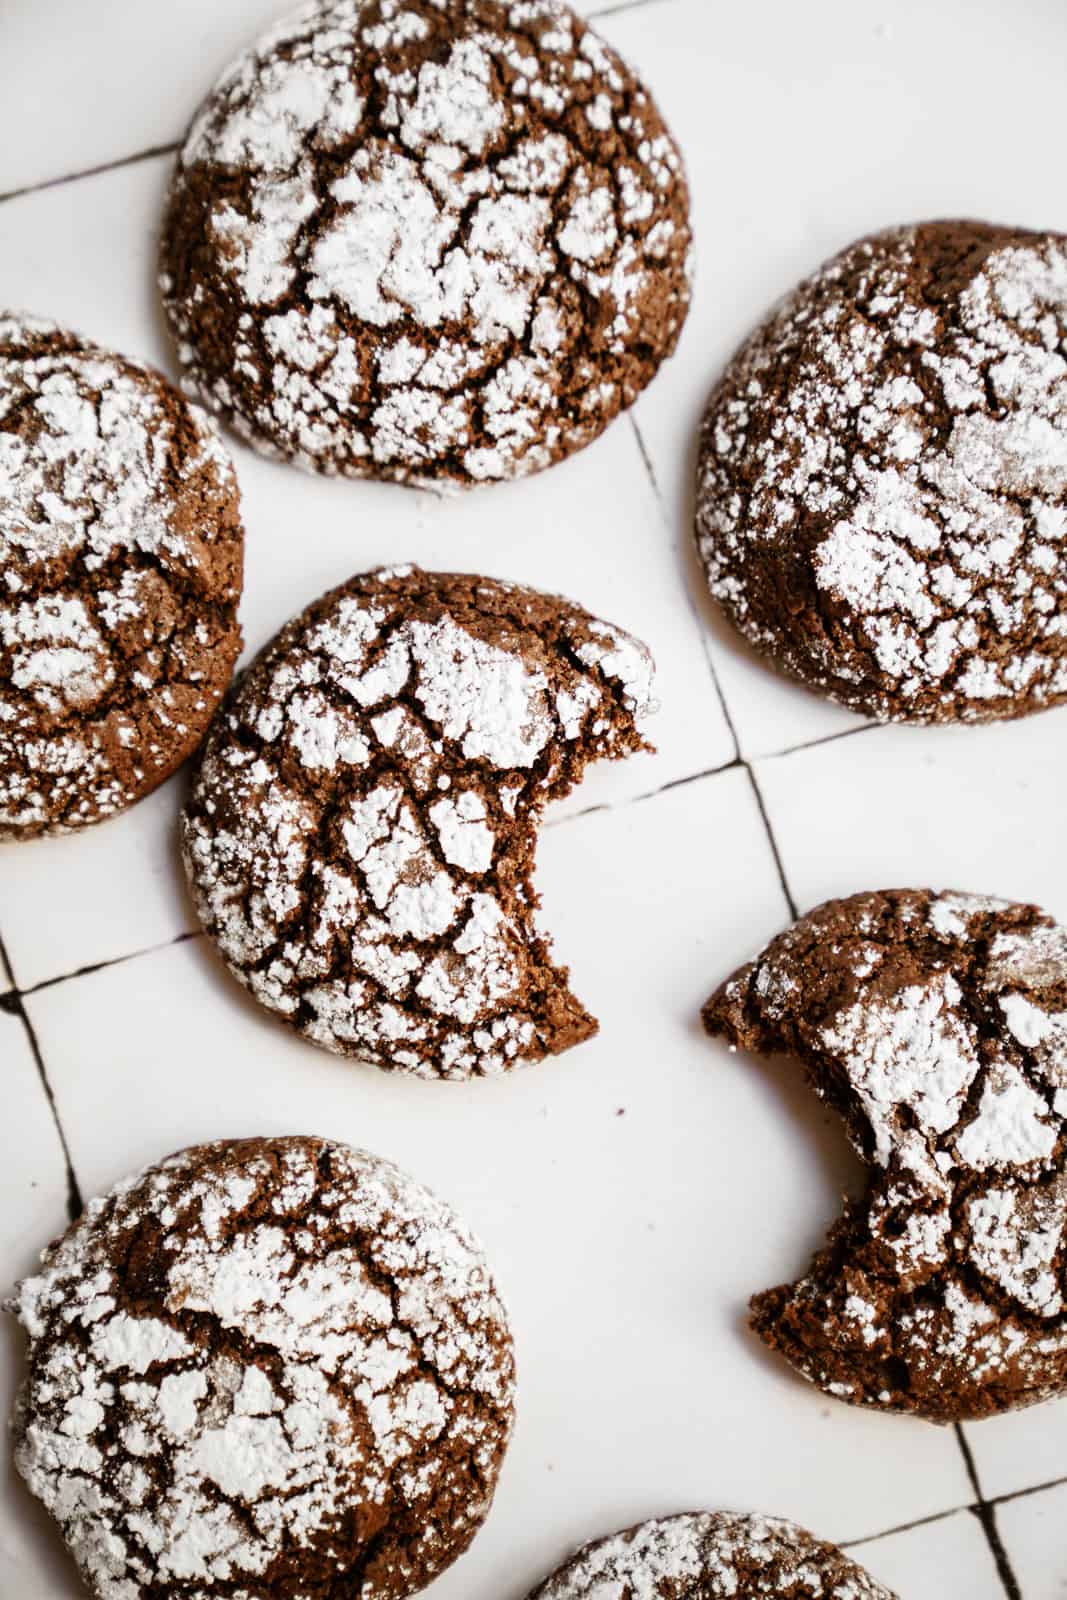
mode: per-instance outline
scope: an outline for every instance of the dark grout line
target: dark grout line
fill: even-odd
[[[847,1550],[876,1543],[914,1530],[934,1525],[975,1509],[973,1505],[967,1504],[919,1518],[890,1528],[876,1534],[840,1542],[840,1548]]]
[[[628,413],[628,419],[635,437],[642,460],[656,499],[666,522],[662,493],[652,459],[639,425],[632,409]]]
[[[992,1506],[997,1507],[1039,1494],[1062,1488],[1067,1487],[1067,1477],[1060,1477],[1034,1486],[997,1496],[988,1502]]]
[[[990,1549],[1001,1585],[1008,1600],[1023,1600],[1022,1591],[1011,1564],[997,1525],[995,1505],[986,1499],[982,1490],[974,1456],[961,1424],[954,1425],[954,1432],[963,1457],[968,1476],[976,1496],[976,1503],[969,1508],[980,1524]]]
[[[622,798],[614,802],[600,802],[561,817],[552,818],[541,824],[542,829],[556,828],[593,815],[614,813],[635,805],[650,801],[677,789],[738,770],[745,764],[736,759],[710,769],[706,769],[671,780],[651,791]]]
[[[623,801],[617,805],[609,803],[599,803],[591,805],[581,810],[562,816],[549,818],[541,822],[538,829],[539,833],[562,827],[597,814],[609,814],[631,802]]]
[[[964,1432],[962,1424],[957,1422],[953,1426],[953,1431],[964,1460],[965,1468],[975,1496],[975,1504],[982,1504],[986,1503],[981,1485],[973,1452]]]
[[[121,158],[12,190],[0,194],[0,203],[15,200],[32,194],[51,190],[81,180],[120,170],[161,156],[176,154],[181,147],[181,140],[170,143],[150,147],[127,157]]]
[[[744,765],[738,758],[710,769],[707,769],[670,781],[652,791],[636,796],[628,803],[636,804],[653,800],[662,795],[704,780],[738,770]]]
[[[754,757],[753,760],[760,762],[776,760],[821,747],[883,728],[886,724],[870,722],[855,728],[847,729],[770,752]]]
[[[70,981],[123,965],[141,958],[201,937],[200,930],[185,931],[172,939],[117,957],[88,965],[43,981],[21,992],[17,998],[33,996]]]
[[[24,1030],[51,1113],[64,1158],[67,1184],[67,1207],[69,1219],[72,1223],[80,1216],[84,1208],[84,1201],[74,1168],[70,1149],[59,1111],[55,1094],[49,1079],[43,1056],[37,1036],[24,1004],[22,995],[14,990],[3,997],[3,1007],[10,1014],[18,1017]],[[0,958],[10,972],[10,967],[2,939],[0,939]]]
[[[854,1549],[879,1542],[914,1530],[938,1524],[959,1515],[970,1514],[983,1521],[983,1513],[1008,1504],[1067,1486],[1067,1477],[1062,1477],[1023,1489],[1010,1492],[986,1501],[981,1499],[894,1526],[881,1532],[839,1542],[841,1549]],[[1010,1581],[1016,1583],[1016,1588],[1007,1591],[1014,1599],[1018,1594],[1017,1581],[1012,1573]],[[994,1536],[998,1547],[1002,1548],[999,1532],[995,1530]],[[976,1480],[968,1464],[968,1474],[973,1484]],[[966,1450],[965,1457],[971,1454]]]
[[[1015,1575],[997,1525],[995,1507],[990,1504],[979,1504],[970,1509],[978,1521],[988,1542],[1000,1582],[1008,1600],[1023,1600],[1022,1589]]]
[[[751,765],[744,763],[772,853],[783,893],[793,921],[798,920],[799,911],[790,887],[777,841],[756,775]]]

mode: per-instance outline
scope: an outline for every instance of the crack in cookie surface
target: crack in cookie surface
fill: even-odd
[[[530,1600],[634,1600],[732,1600],[737,1597],[775,1596],[782,1600],[895,1600],[894,1596],[834,1546],[817,1540],[798,1526],[777,1518],[716,1513],[698,1513],[658,1519],[586,1546],[530,1596]]]
[[[208,736],[183,824],[184,854],[200,917],[234,974],[259,1000],[324,1048],[425,1077],[459,1078],[498,1073],[578,1044],[597,1026],[572,995],[533,919],[539,901],[531,884],[537,824],[546,802],[570,792],[589,762],[647,749],[637,725],[651,710],[652,661],[643,645],[563,599],[483,578],[425,573],[407,566],[358,577],[318,602],[285,628],[240,680]]]
[[[271,1139],[195,1147],[120,1185],[45,1253],[40,1274],[20,1284],[13,1305],[30,1338],[29,1372],[16,1415],[16,1461],[30,1488],[55,1516],[91,1590],[103,1600],[299,1600],[309,1593],[395,1600],[419,1590],[463,1552],[487,1513],[512,1425],[514,1361],[506,1317],[477,1242],[450,1209],[385,1161],[315,1139]]]
[[[189,384],[259,448],[326,472],[465,485],[535,472],[589,444],[645,387],[677,341],[688,308],[691,240],[687,188],[679,154],[648,94],[611,49],[557,0],[345,0],[309,6],[270,32],[223,77],[192,126],[173,181],[162,250],[162,290]]]
[[[236,615],[242,580],[243,540],[235,476],[214,422],[155,373],[38,319],[0,314],[0,837],[24,837],[89,825],[123,810],[159,785],[197,745],[229,680],[241,644]]]
[[[789,297],[738,353],[710,401],[703,429],[698,489],[697,536],[711,591],[746,638],[787,673],[859,712],[894,721],[978,721],[1018,716],[1067,698],[1067,238],[973,223],[934,223],[886,232],[845,250]]]
[[[1067,932],[1035,908],[969,895],[897,890],[828,903],[801,920],[723,986],[704,1009],[705,1026],[742,1049],[790,1052],[801,1061],[816,1092],[844,1117],[852,1144],[870,1169],[869,1193],[849,1206],[804,1279],[754,1298],[754,1327],[810,1380],[839,1398],[946,1422],[989,1415],[1067,1393]]]

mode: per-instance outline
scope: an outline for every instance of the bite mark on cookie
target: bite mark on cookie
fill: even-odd
[[[817,1094],[839,1113],[870,1175],[866,1197],[851,1204],[803,1279],[754,1298],[753,1327],[809,1380],[842,1399],[946,1422],[978,1418],[1067,1392],[1067,932],[1035,908],[971,895],[895,890],[827,903],[798,922],[716,992],[703,1012],[706,1029],[742,1049],[795,1056]]]
[[[324,1048],[425,1077],[460,1078],[495,1074],[581,1043],[597,1025],[574,997],[534,919],[539,902],[532,883],[536,830],[544,805],[574,788],[589,762],[648,749],[638,726],[652,709],[652,661],[643,645],[563,599],[491,580],[398,568],[356,577],[290,623],[245,674],[209,734],[183,824],[184,854],[200,917],[233,972],[260,1001]]]

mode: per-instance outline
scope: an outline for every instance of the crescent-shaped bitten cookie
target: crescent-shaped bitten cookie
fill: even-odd
[[[787,1052],[798,1059],[817,1094],[840,1115],[871,1176],[867,1195],[849,1206],[801,1281],[755,1296],[752,1323],[761,1337],[815,1384],[842,1399],[946,1422],[980,1418],[1067,1392],[1067,931],[1034,907],[962,894],[894,890],[830,902],[805,916],[721,987],[703,1010],[707,1030],[748,1051]]]
[[[570,792],[591,760],[647,749],[638,724],[651,709],[652,658],[644,646],[566,600],[493,580],[402,567],[359,576],[310,607],[279,634],[245,673],[211,728],[182,825],[185,857],[200,917],[234,974],[265,1005],[326,1049],[425,1077],[463,1078],[498,1073],[582,1042],[598,1026],[573,995],[534,919],[538,902],[532,881],[536,826],[546,802]]]

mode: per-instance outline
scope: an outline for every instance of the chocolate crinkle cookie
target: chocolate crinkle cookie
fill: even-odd
[[[696,532],[711,591],[746,638],[788,675],[856,711],[884,721],[973,722],[1021,716],[1067,699],[1067,237],[967,222],[937,222],[889,231],[852,246],[798,288],[740,350],[711,399],[702,432]]]
[[[506,1317],[477,1242],[447,1207],[385,1161],[317,1138],[290,1138],[212,1144],[185,1151],[119,1185],[44,1253],[40,1273],[20,1284],[12,1306],[29,1336],[29,1372],[14,1415],[16,1462],[23,1477],[57,1522],[91,1592],[102,1600],[307,1600],[312,1595],[398,1600],[422,1588],[464,1551],[486,1515],[511,1429],[514,1368]]]
[[[224,75],[193,123],[178,164],[164,224],[161,287],[190,391],[202,397],[259,449],[326,473],[456,486],[518,477],[549,466],[589,444],[646,386],[675,346],[690,303],[689,197],[680,155],[648,93],[612,49],[557,0],[319,0],[269,32]]]
[[[748,1051],[789,1053],[798,1059],[817,1094],[840,1115],[871,1177],[865,1199],[851,1203],[802,1281],[755,1297],[753,1327],[809,1380],[842,1399],[946,1423],[983,1417],[1067,1393],[1067,931],[1035,908],[967,895],[897,890],[830,902],[802,919],[718,990],[703,1012],[707,1030]]]
[[[240,645],[237,609],[242,580],[243,542],[236,478],[213,421],[183,398],[161,375],[34,317],[0,313],[0,838],[23,838],[82,827],[119,813],[158,786],[197,745],[230,679]]]
[[[264,1004],[324,1048],[425,1077],[463,1078],[490,1074],[567,1049],[594,1034],[597,1025],[572,995],[533,919],[539,901],[531,883],[537,824],[546,802],[570,792],[591,760],[647,749],[637,724],[651,709],[652,663],[645,646],[565,600],[484,578],[430,573],[406,567],[374,571],[327,595],[282,630],[241,679],[208,736],[183,825],[185,860],[201,920],[236,977]]]
[[[705,1513],[676,1516],[650,1522],[588,1545],[531,1594],[530,1600],[621,1600],[736,1600],[740,1597],[774,1597],[778,1600],[896,1600],[895,1596],[839,1550],[786,1521],[760,1516]]]

